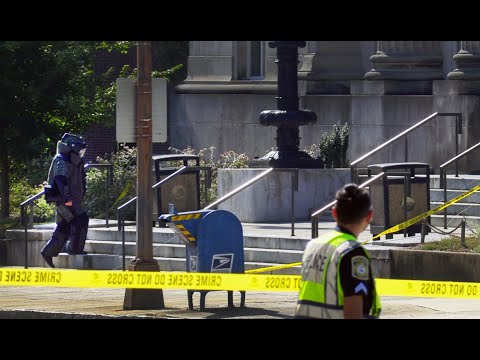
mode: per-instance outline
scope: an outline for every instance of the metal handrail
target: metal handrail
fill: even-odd
[[[406,163],[408,160],[408,139],[406,136],[408,134],[419,127],[439,116],[455,116],[456,120],[455,134],[457,135],[455,138],[455,154],[458,155],[458,135],[462,134],[462,113],[443,113],[435,112],[426,118],[420,121],[414,125],[367,153],[354,161],[350,164],[351,172],[351,178],[352,182],[358,183],[359,179],[358,169],[355,165],[369,157],[404,136],[405,136],[405,161]],[[456,173],[458,177],[458,161],[456,167]]]
[[[480,146],[480,142],[479,142],[468,149],[442,164],[440,167],[440,187],[443,188],[444,202],[445,204],[447,201],[447,171],[446,167],[455,161],[457,165],[456,177],[458,177],[458,160],[472,151]],[[444,210],[444,228],[447,229],[447,207]]]
[[[27,246],[28,234],[28,223],[25,218],[26,218],[26,206],[30,204],[30,212],[33,216],[33,202],[44,194],[44,190],[34,195],[20,204],[20,211],[21,215],[20,224],[25,225],[24,246],[24,268],[28,270],[28,250]]]
[[[26,206],[30,204],[30,215],[32,219],[32,226],[33,222],[33,202],[39,198],[44,195],[45,191],[43,189],[42,191],[32,196],[20,204],[20,221],[21,225],[25,225],[24,246],[24,268],[27,269],[28,267],[28,249],[27,245],[28,237],[28,223],[26,220]],[[110,178],[110,182],[113,182],[113,164],[84,164],[84,168],[93,167],[112,167],[109,170]],[[108,227],[108,185],[109,180],[107,175],[106,187],[107,191],[106,212],[106,227]]]
[[[118,231],[121,232],[122,244],[122,270],[125,271],[125,257],[126,259],[125,252],[125,222],[122,215],[122,211],[130,204],[137,200],[137,195],[135,197],[129,200],[117,208]],[[178,175],[184,172],[188,169],[184,164],[178,170],[171,174],[166,177],[152,186],[152,190],[154,190],[163,184],[167,182]]]
[[[320,209],[311,214],[312,234],[312,239],[318,237],[318,218],[321,213],[336,204],[337,200],[335,200]],[[372,183],[380,178],[384,178],[383,177],[388,174],[385,172],[381,172],[365,182],[360,185],[359,184],[359,188],[363,188]]]
[[[223,196],[219,199],[214,202],[203,208],[203,210],[208,210],[217,206],[235,195],[246,188],[252,185],[258,181],[265,177],[273,171],[290,172],[292,173],[291,200],[291,236],[295,236],[295,212],[294,208],[295,198],[294,192],[298,190],[298,168],[269,168],[256,176]]]
[[[251,179],[245,183],[234,189],[214,202],[203,208],[203,210],[208,210],[222,203],[238,193],[244,189],[248,187],[264,177],[274,170],[274,168],[268,168],[268,169]]]

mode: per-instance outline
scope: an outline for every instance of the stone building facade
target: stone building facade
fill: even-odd
[[[462,133],[458,137],[459,153],[480,142],[480,41],[307,41],[306,48],[299,48],[298,79],[300,108],[316,111],[317,123],[300,127],[300,150],[318,141],[324,132],[330,132],[335,123],[348,123],[350,129],[348,159],[351,162],[423,119],[436,112],[462,113]],[[269,47],[268,41],[191,41],[188,62],[188,77],[172,91],[169,101],[169,141],[171,146],[181,149],[190,146],[198,150],[215,145],[218,153],[230,150],[246,154],[251,158],[263,156],[275,146],[275,128],[259,124],[259,115],[263,110],[276,109],[276,50]],[[450,116],[436,118],[408,135],[408,161],[427,162],[436,172],[439,165],[455,156],[455,118]],[[370,158],[369,163],[398,162],[405,161],[405,141],[399,141]],[[460,171],[473,173],[480,170],[480,152],[474,151],[460,162]]]

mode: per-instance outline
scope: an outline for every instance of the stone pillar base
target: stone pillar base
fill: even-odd
[[[386,80],[355,80],[351,82],[351,95],[432,95],[432,81],[427,80],[423,81],[408,81]]]
[[[480,79],[476,80],[451,80],[433,81],[433,94],[442,96],[473,95],[480,95]],[[451,109],[448,111],[452,111]]]
[[[299,91],[299,95],[301,96],[317,94],[340,95],[348,95],[350,92],[350,84],[351,80],[326,80],[304,79],[300,79],[298,83]]]
[[[368,72],[364,76],[366,80],[432,80],[441,79],[443,75],[441,70],[442,58],[441,56],[429,56],[425,55],[419,56],[412,55],[408,56],[407,55],[403,56],[398,55],[394,56],[379,52],[376,54],[371,56],[370,59],[373,69]]]
[[[457,68],[448,74],[447,77],[450,80],[480,80],[480,56],[471,53],[465,50],[461,50],[453,56],[453,58],[456,64]]]

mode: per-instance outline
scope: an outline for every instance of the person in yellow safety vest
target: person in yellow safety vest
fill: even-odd
[[[359,235],[369,224],[373,215],[370,198],[368,191],[353,184],[348,184],[336,192],[336,205],[331,209],[337,225],[335,229],[309,241],[303,253],[301,274],[302,280],[295,312],[295,318],[355,319],[366,318],[378,318],[381,310],[380,299],[375,287],[375,282],[372,271],[370,258],[367,251],[357,239]]]

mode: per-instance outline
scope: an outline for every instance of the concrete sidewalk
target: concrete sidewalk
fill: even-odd
[[[206,297],[206,311],[199,311],[199,293],[194,294],[194,310],[188,310],[186,290],[163,290],[165,309],[157,310],[123,310],[124,289],[72,288],[37,287],[0,287],[0,319],[95,319],[99,318],[112,319],[228,319],[292,319],[298,294],[290,292],[246,292],[246,306],[242,308],[238,307],[240,302],[240,292],[234,292],[234,300],[235,308],[227,308],[227,291],[211,291]],[[383,309],[381,319],[480,319],[480,300],[400,297],[382,297]]]
[[[240,300],[240,292],[234,291],[234,308],[227,308],[227,291],[212,291],[207,294],[205,311],[199,311],[199,292],[194,293],[194,310],[188,310],[187,290],[163,290],[165,308],[160,310],[123,310],[125,289],[97,288],[26,287],[16,287],[0,286],[0,318],[75,318],[146,318],[181,319],[292,319],[297,299],[297,293],[289,292],[246,292],[246,308],[239,308]],[[440,319],[463,318],[480,318],[480,300],[428,298],[382,297],[383,310],[381,319],[413,319],[436,318]],[[244,235],[254,234],[261,237],[273,234],[287,236],[291,236],[291,223],[263,224],[254,224],[242,224]],[[420,235],[406,238],[401,234],[396,234],[393,239],[376,241],[366,248],[407,246],[420,243]],[[295,237],[307,239],[311,237],[311,222],[295,223]],[[335,222],[322,222],[318,225],[320,234],[335,227]],[[426,238],[426,242],[438,240],[443,236],[431,232]],[[360,236],[360,242],[372,239],[368,228]],[[154,228],[154,231],[172,231],[168,229]],[[42,228],[48,228],[54,226],[46,224]],[[116,223],[110,225],[116,228]],[[100,220],[98,225],[102,226]]]

